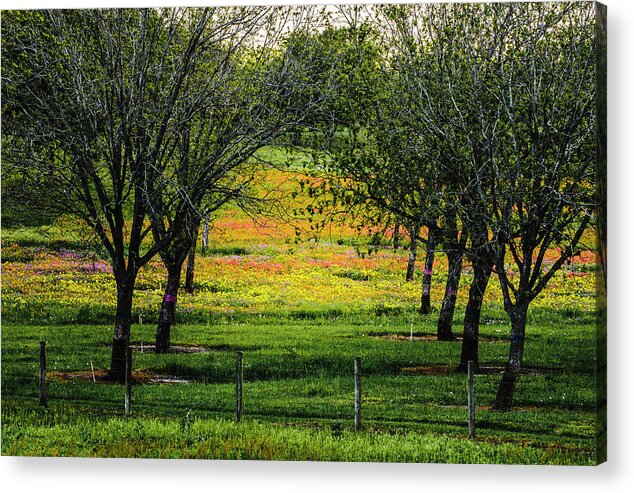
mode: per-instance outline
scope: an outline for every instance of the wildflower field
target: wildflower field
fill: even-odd
[[[508,352],[509,326],[496,278],[492,278],[485,298],[480,338],[480,373],[475,380],[477,437],[468,440],[466,376],[453,371],[460,359],[460,340],[439,343],[434,337],[447,271],[445,255],[436,254],[432,289],[432,314],[418,313],[422,269],[421,253],[414,280],[406,283],[407,239],[394,251],[390,231],[379,245],[369,245],[368,235],[349,224],[334,224],[316,239],[296,234],[309,229],[308,218],[267,217],[256,221],[235,207],[227,207],[214,217],[208,249],[197,248],[194,294],[180,293],[170,355],[156,355],[152,350],[166,275],[158,258],[141,271],[136,285],[132,333],[134,388],[130,415],[124,415],[124,387],[100,380],[109,366],[116,288],[110,264],[73,221],[65,217],[43,225],[13,225],[2,229],[2,455],[16,455],[365,461],[584,464],[595,463],[595,265],[591,231],[586,242],[589,246],[560,271],[530,307],[523,374],[518,385],[512,413],[497,413],[490,410]],[[235,424],[235,351],[244,352],[244,421]],[[355,433],[353,363],[355,355],[362,361],[363,429]],[[40,340],[46,341],[48,364],[48,407],[38,405],[38,349]],[[467,261],[463,267],[453,331],[459,336],[472,271]],[[291,190],[298,183],[271,169],[266,182],[280,185],[288,211],[302,201]]]

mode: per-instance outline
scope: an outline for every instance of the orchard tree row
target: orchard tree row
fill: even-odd
[[[410,261],[420,240],[427,246],[420,312],[429,311],[429,290],[434,250],[444,250],[448,261],[448,278],[438,321],[437,340],[453,340],[452,323],[463,260],[470,259],[473,272],[465,314],[460,370],[466,371],[467,361],[478,362],[478,336],[483,297],[493,273],[498,280],[511,324],[509,356],[493,409],[509,410],[522,365],[528,308],[564,263],[586,246],[581,244],[584,233],[603,218],[605,199],[599,167],[605,160],[605,141],[597,122],[605,116],[605,102],[596,91],[605,76],[605,50],[598,45],[606,24],[594,4],[451,4],[379,6],[350,17],[346,35],[337,39],[329,32],[318,34],[324,56],[341,60],[335,66],[349,68],[330,77],[345,77],[329,113],[334,118],[323,123],[324,169],[334,176],[328,192],[341,202],[372,203],[378,211],[390,213],[406,225],[411,240]],[[601,245],[605,240],[603,225],[599,224]]]

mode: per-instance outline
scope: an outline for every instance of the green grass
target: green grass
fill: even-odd
[[[285,169],[289,169],[294,171],[309,172],[315,169],[312,152],[308,147],[305,151],[301,147],[296,148],[292,148],[277,146],[268,146],[259,150],[251,160],[257,163],[269,163],[275,166]]]
[[[172,458],[191,459],[292,460],[412,462],[573,464],[579,463],[580,457],[567,447],[541,448],[532,444],[497,443],[484,440],[469,441],[431,433],[408,432],[404,433],[366,432],[356,433],[346,430],[313,429],[299,426],[292,427],[255,421],[237,423],[220,418],[216,419],[164,419],[141,417],[128,418],[112,417],[106,418],[75,414],[66,422],[58,422],[56,411],[35,412],[12,416],[3,429],[3,454],[9,455]],[[591,464],[591,456],[581,458],[582,464]],[[61,414],[68,416],[74,410],[67,410]],[[50,421],[46,426],[41,426],[41,421]]]
[[[134,370],[189,379],[183,384],[140,384],[133,386],[133,415],[123,418],[123,387],[90,380],[49,380],[49,410],[37,406],[38,340],[46,340],[50,372],[84,371],[109,367],[111,326],[50,326],[2,325],[2,453],[6,455],[61,455],[135,457],[238,458],[242,459],[590,464],[594,456],[594,393],[593,362],[584,356],[593,350],[593,325],[567,325],[565,331],[539,325],[529,325],[525,365],[534,371],[520,378],[513,413],[497,413],[489,411],[500,377],[496,373],[476,376],[477,441],[468,441],[466,423],[466,378],[459,374],[414,374],[408,368],[436,365],[453,369],[459,358],[461,344],[387,339],[388,334],[410,334],[406,316],[358,316],[301,320],[269,316],[259,320],[224,320],[214,324],[174,326],[172,344],[202,344],[212,349],[209,353],[156,355],[150,352],[134,352]],[[506,358],[505,327],[484,325],[480,352],[482,365],[501,365]],[[363,360],[363,433],[352,432],[353,404],[352,362],[355,355]],[[245,423],[233,424],[235,353],[244,350]],[[133,326],[132,343],[152,343],[154,325]],[[433,333],[435,328],[431,317],[414,334]]]

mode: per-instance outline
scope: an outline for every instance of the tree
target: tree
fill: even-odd
[[[464,225],[459,233],[456,217],[451,214],[444,216],[445,221],[445,225],[442,236],[448,261],[448,272],[443,301],[438,319],[437,336],[437,340],[449,341],[454,339],[452,326],[460,280],[462,272],[465,248],[467,243],[468,231]]]
[[[217,78],[211,77],[201,83],[201,73],[210,68],[224,69],[228,51],[221,49],[224,37],[252,36],[268,8],[209,9],[140,9],[7,12],[3,19],[4,37],[2,59],[3,162],[8,172],[19,172],[27,178],[31,189],[45,185],[51,200],[59,210],[77,215],[93,228],[110,257],[117,286],[117,304],[109,379],[123,380],[129,342],[133,291],[139,269],[159,252],[169,256],[173,245],[187,242],[197,219],[189,202],[208,192],[208,183],[221,183],[228,173],[248,156],[253,145],[248,131],[268,110],[263,98],[274,93],[276,101],[284,100],[284,91],[292,89],[297,73],[286,70],[286,85],[275,85],[252,105],[247,98],[258,95],[241,93],[241,100],[224,103],[227,92],[217,94],[220,98],[210,101]],[[216,164],[217,156],[205,152],[214,142],[235,139],[230,142],[245,144],[220,166],[201,166],[199,176],[189,175],[188,180],[201,179],[206,186],[186,190],[187,182],[177,176],[197,154]],[[227,135],[214,132],[218,121],[230,130],[231,119],[242,114],[230,105],[242,106],[244,116],[240,129]],[[229,88],[234,80],[225,78],[221,80]],[[221,153],[229,148],[221,146],[215,149]]]
[[[381,44],[380,31],[371,20],[371,15],[357,7],[341,8],[344,27],[328,30],[314,38],[313,58],[324,67],[323,81],[318,84],[327,103],[322,107],[331,109],[323,112],[315,124],[317,135],[324,135],[323,140],[312,143],[316,148],[326,153],[324,171],[332,174],[330,191],[334,193],[334,206],[352,206],[359,210],[363,209],[368,222],[378,224],[386,214],[397,218],[394,237],[396,247],[400,223],[407,224],[410,240],[410,255],[406,278],[412,280],[418,242],[426,244],[431,237],[431,248],[427,249],[426,268],[421,289],[421,312],[429,313],[429,296],[434,253],[439,244],[460,245],[460,241],[452,241],[451,234],[457,239],[457,232],[438,226],[441,197],[441,180],[434,165],[434,158],[424,140],[410,134],[404,123],[409,101],[402,93],[403,88],[389,68],[389,52]],[[440,338],[452,339],[451,325],[462,254],[450,255],[452,262],[451,275],[439,328]],[[428,232],[429,238],[419,236],[422,227]]]
[[[178,71],[177,55],[181,56],[186,44],[174,37],[176,26],[185,20],[175,12],[118,10],[114,11],[44,11],[25,14],[7,12],[4,21],[6,39],[11,40],[9,46],[3,45],[3,161],[8,168],[22,170],[27,177],[31,189],[46,185],[52,203],[62,211],[77,215],[93,228],[110,257],[117,286],[117,303],[110,378],[123,380],[130,329],[133,288],[139,269],[148,262],[170,238],[164,237],[159,243],[147,244],[146,240],[149,230],[145,220],[147,205],[144,181],[158,171],[160,164],[154,155],[165,148],[164,141],[150,130],[163,122],[163,136],[171,111],[168,106],[159,106],[166,111],[164,120],[145,110],[166,100],[177,100],[181,93],[168,79]],[[128,229],[126,219],[132,222]]]
[[[389,70],[383,74],[381,93],[374,102],[374,112],[367,126],[367,139],[351,151],[349,156],[338,160],[339,171],[352,179],[357,184],[356,193],[373,203],[380,209],[393,213],[409,224],[410,250],[409,275],[413,275],[414,249],[419,241],[427,247],[426,263],[421,290],[421,312],[428,313],[431,280],[435,251],[442,250],[448,255],[448,278],[438,323],[437,334],[439,340],[453,340],[452,324],[465,244],[467,239],[466,230],[460,233],[456,213],[446,213],[446,196],[451,193],[451,183],[442,174],[443,168],[436,165],[437,155],[425,138],[410,131],[408,112],[410,108],[408,98],[403,92],[399,74]],[[426,238],[419,235],[422,228],[428,232]]]
[[[465,320],[462,360],[477,358],[477,335],[482,298],[492,269],[498,274],[504,295],[504,305],[512,323],[509,361],[496,401],[496,408],[508,409],[521,364],[528,305],[575,250],[591,218],[593,203],[588,193],[593,188],[589,138],[592,134],[592,21],[589,6],[528,4],[392,6],[380,10],[393,48],[395,69],[401,76],[402,92],[410,96],[409,130],[435,149],[447,189],[443,210],[445,218],[455,214],[470,235],[467,254],[472,260],[474,274]],[[560,248],[559,258],[550,265],[544,264],[544,255],[553,248]],[[507,253],[521,275],[508,271]]]
[[[315,19],[308,8],[268,8],[264,9],[231,9],[222,11],[223,17],[215,16],[206,43],[210,56],[201,59],[192,77],[196,95],[178,116],[179,139],[175,143],[170,165],[170,174],[163,178],[162,193],[152,195],[161,201],[151,208],[159,212],[150,215],[155,238],[160,238],[166,234],[165,224],[174,232],[174,240],[159,252],[168,273],[156,335],[156,352],[169,352],[171,326],[174,322],[183,262],[191,255],[203,216],[213,212],[228,202],[253,210],[257,198],[247,191],[260,169],[254,154],[264,146],[278,144],[281,139],[307,124],[319,107],[319,101],[307,93],[307,85],[312,84],[313,60],[296,54],[293,44],[284,47],[284,31],[289,28],[289,15],[294,12],[292,31],[294,35],[309,29]],[[219,19],[231,28],[216,29]]]
[[[410,239],[409,251],[407,268],[406,273],[406,281],[412,281],[414,278],[415,264],[417,255],[418,243],[418,239],[420,232],[420,228],[417,224],[412,224],[406,228]]]
[[[595,12],[592,4],[564,4],[526,7],[517,11],[516,24],[499,78],[505,82],[498,87],[497,97],[503,102],[507,133],[506,142],[497,149],[495,160],[486,170],[493,175],[490,191],[496,210],[488,218],[489,229],[495,233],[494,262],[502,290],[505,309],[511,320],[511,341],[507,365],[495,400],[494,409],[509,411],[522,363],[526,329],[526,316],[530,304],[542,291],[556,272],[578,251],[584,231],[592,224],[596,208],[595,184],[596,176],[596,49]],[[554,256],[547,260],[547,252]],[[513,270],[507,264],[509,257]]]
[[[198,238],[198,234],[194,232],[194,235],[191,247],[187,257],[186,275],[185,286],[185,290],[189,295],[194,293],[195,286],[194,282],[195,278],[195,260]]]
[[[409,145],[404,141],[397,147],[398,151],[419,154],[423,151],[435,167],[433,181],[425,177],[429,172],[417,165],[416,160],[411,160],[413,167],[418,167],[420,179],[438,194],[436,216],[442,219],[444,227],[438,230],[431,229],[432,247],[438,236],[448,257],[448,277],[438,325],[438,339],[453,339],[452,325],[456,296],[465,255],[472,259],[474,275],[466,311],[463,355],[477,361],[477,332],[482,297],[488,281],[488,276],[481,277],[482,269],[474,263],[481,256],[473,255],[479,235],[472,235],[460,212],[467,202],[473,202],[469,186],[468,168],[465,164],[465,151],[471,143],[471,133],[478,137],[475,114],[467,104],[476,103],[486,107],[486,99],[481,89],[486,85],[486,79],[476,83],[470,78],[469,41],[468,34],[457,25],[470,14],[468,8],[445,6],[420,6],[387,6],[379,8],[378,15],[384,26],[385,43],[391,47],[390,68],[402,100],[398,106],[408,109],[400,112],[394,122],[415,146]],[[421,313],[429,312],[429,278],[424,277],[425,284],[421,298]],[[476,352],[464,350],[472,347],[470,333],[476,332]],[[431,276],[432,256],[428,255],[429,267],[426,275]],[[435,248],[427,249],[431,253]]]
[[[421,314],[429,314],[431,311],[431,285],[433,273],[433,268],[435,256],[436,240],[437,231],[435,227],[430,227],[428,230],[426,246],[426,253],[422,280],[421,295],[421,302],[419,310]]]
[[[454,197],[458,192],[456,179],[435,163],[443,156],[431,140],[432,135],[422,134],[419,127],[412,132],[412,126],[417,105],[409,93],[408,76],[420,81],[419,74],[400,70],[400,66],[411,67],[411,61],[400,55],[382,30],[366,27],[359,31],[369,34],[363,37],[356,34],[359,30],[356,24],[351,24],[352,33],[346,38],[347,48],[340,48],[338,52],[360,54],[375,61],[348,63],[351,71],[345,71],[355,90],[344,85],[336,94],[337,102],[333,107],[345,109],[332,112],[331,124],[327,129],[339,125],[342,134],[349,138],[326,139],[330,167],[334,174],[334,181],[346,180],[341,195],[347,197],[350,192],[355,196],[354,202],[361,204],[371,202],[380,214],[389,213],[404,221],[418,230],[422,227],[432,232],[433,248],[429,252],[435,251],[440,243],[447,255],[450,266],[448,280],[438,325],[438,339],[453,340],[452,321],[467,236],[465,228],[459,225],[457,211],[447,208],[452,202],[445,197]],[[431,265],[424,276],[421,297],[421,311],[429,312],[429,287],[431,276]],[[414,253],[415,242],[428,240],[411,234],[410,253]],[[411,278],[414,255],[410,255],[407,279]],[[335,81],[340,69],[335,65]],[[427,260],[433,264],[433,257],[430,253]],[[372,26],[367,19],[365,26]]]

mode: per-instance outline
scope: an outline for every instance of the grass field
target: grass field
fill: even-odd
[[[452,372],[460,357],[460,342],[435,342],[437,312],[424,316],[416,311],[420,287],[419,271],[414,282],[404,282],[407,250],[394,251],[386,245],[373,253],[351,226],[337,226],[316,241],[294,243],[295,224],[270,218],[257,225],[240,211],[229,209],[215,217],[212,243],[205,256],[198,252],[195,295],[180,294],[172,342],[181,351],[159,356],[151,352],[164,279],[161,263],[154,261],[141,272],[136,289],[132,332],[134,384],[131,416],[123,414],[124,388],[98,379],[109,366],[115,294],[111,268],[98,253],[89,253],[78,225],[67,219],[50,225],[3,228],[2,237],[2,455],[15,455],[365,461],[572,464],[595,463],[595,393],[594,254],[588,249],[561,271],[530,308],[523,374],[517,387],[513,413],[490,412],[508,350],[509,322],[502,308],[497,279],[491,281],[482,318],[480,362],[485,371],[476,377],[476,440],[467,439],[467,377]],[[353,357],[362,361],[363,431],[353,432]],[[49,407],[38,406],[38,341],[47,342]],[[235,424],[235,351],[244,351],[244,422]],[[438,254],[434,272],[432,304],[438,309],[446,278],[445,258]],[[459,335],[470,276],[470,266],[465,264],[453,331]],[[283,183],[282,177],[271,170],[271,183]]]

